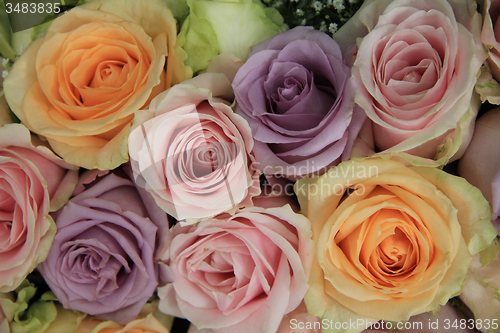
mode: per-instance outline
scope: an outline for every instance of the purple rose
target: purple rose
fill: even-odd
[[[310,27],[298,27],[279,34],[255,46],[250,57],[237,73],[233,81],[233,86],[237,101],[236,112],[242,116],[249,122],[255,142],[254,149],[255,156],[261,170],[268,175],[277,174],[293,180],[316,173],[324,172],[327,168],[349,158],[353,142],[366,116],[362,110],[356,107],[353,100],[357,90],[356,85],[350,74],[350,68],[343,63],[342,53],[337,43],[327,35]]]
[[[114,173],[88,171],[80,177],[80,185],[75,191],[75,195],[56,215],[55,220],[58,229],[46,260],[38,267],[49,286],[65,308],[81,311],[123,324],[136,317],[144,305],[154,292],[158,284],[157,266],[154,262],[155,240],[157,229],[168,231],[168,223],[166,214],[156,212],[151,197],[141,196],[134,184],[128,177],[119,175],[120,170]],[[154,218],[156,224],[161,224],[159,229],[148,217]],[[166,240],[160,239],[160,244]]]

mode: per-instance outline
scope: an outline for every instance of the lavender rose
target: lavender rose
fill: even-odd
[[[130,318],[135,318],[156,289],[157,284],[157,268],[154,262],[155,239],[157,228],[148,216],[162,217],[155,212],[147,213],[153,206],[143,201],[133,182],[115,172],[99,178],[84,186],[77,187],[76,194],[57,214],[56,223],[58,229],[47,258],[38,268],[53,292],[66,308],[80,311],[122,324],[126,324]],[[81,176],[80,182],[84,184],[95,177],[97,172],[101,176],[104,172],[89,171]],[[164,220],[156,223],[166,223],[166,214],[162,213]]]
[[[365,118],[364,114],[356,108],[353,115],[354,104],[353,99],[356,92],[356,86],[350,75],[350,68],[343,63],[342,53],[337,43],[326,34],[315,30],[310,27],[297,27],[291,30],[279,34],[255,46],[251,55],[235,76],[233,86],[237,100],[236,112],[241,115],[249,122],[255,142],[254,153],[262,171],[268,174],[278,174],[290,179],[304,177],[349,158],[353,142]]]

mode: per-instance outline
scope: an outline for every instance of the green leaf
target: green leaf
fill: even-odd
[[[11,38],[12,32],[9,19],[7,15],[4,3],[4,0],[0,0],[0,53],[3,57],[8,58],[14,60],[16,55],[11,45]]]
[[[497,257],[500,252],[500,237],[497,237],[488,248],[480,252],[480,262],[482,267],[486,266],[488,263],[497,258]]]

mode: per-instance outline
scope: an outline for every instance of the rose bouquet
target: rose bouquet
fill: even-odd
[[[287,1],[263,0],[82,0],[48,4],[38,1],[33,8],[49,15],[43,24],[18,32],[14,23],[30,11],[30,4],[0,0],[0,53],[2,57],[0,101],[0,333],[221,332],[363,332],[403,330],[410,332],[500,332],[500,139],[500,45],[500,1],[444,0]]]

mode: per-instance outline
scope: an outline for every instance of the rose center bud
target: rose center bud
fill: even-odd
[[[224,153],[220,143],[214,142],[208,142],[200,146],[196,147],[192,155],[193,159],[192,161],[194,177],[198,178],[206,176],[214,172],[221,167],[221,162],[218,156]]]
[[[407,252],[410,250],[411,244],[408,239],[399,228],[395,228],[395,234],[384,239],[380,244],[376,252],[379,258],[379,264],[381,269],[385,272],[389,274],[396,274],[400,272],[404,265],[405,261],[407,257]]]
[[[128,69],[129,65],[123,62],[119,61],[107,61],[102,63],[97,66],[95,75],[89,85],[90,88],[107,87],[120,87],[126,82],[128,75]]]

